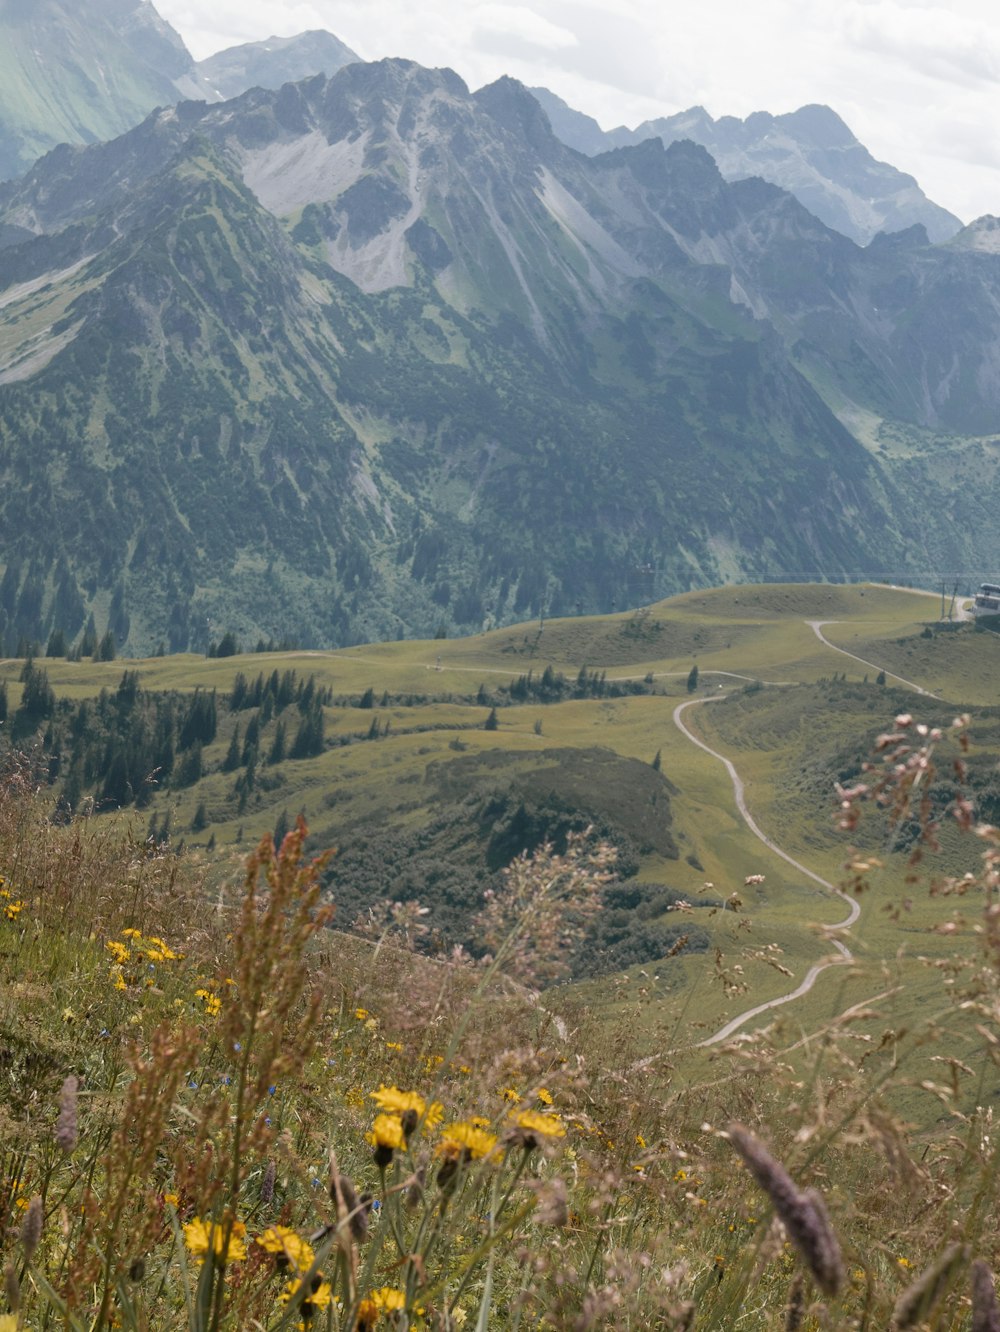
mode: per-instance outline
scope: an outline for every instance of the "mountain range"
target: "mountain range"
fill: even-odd
[[[659,137],[665,145],[683,139],[705,146],[728,181],[759,177],[788,191],[825,224],[865,246],[880,232],[894,232],[922,224],[933,242],[948,240],[962,228],[961,220],[926,197],[913,177],[875,159],[831,107],[810,104],[782,116],[760,111],[742,119],[726,115],[715,120],[701,107],[642,123],[632,130],[623,126],[605,133],[594,119],[575,110],[545,88],[531,88],[557,135],[567,144],[589,155]]]
[[[1000,415],[1000,223],[985,218],[936,246],[919,224],[861,247],[821,221],[788,192],[759,178],[728,182],[705,147],[658,136],[588,157],[560,141],[536,97],[510,78],[471,94],[457,74],[388,59],[213,103],[181,101],[106,144],[57,148],[0,191],[0,506],[6,568],[0,587],[0,632],[6,640],[80,630],[89,615],[133,650],[203,648],[224,630],[319,645],[466,629],[536,614],[624,608],[693,584],[781,573],[971,568],[1000,562],[994,523]]]
[[[329,32],[313,32],[233,47],[197,63],[174,28],[159,15],[149,0],[1,0],[0,19],[0,180],[20,175],[40,156],[61,143],[87,144],[110,139],[136,126],[153,108],[172,105],[184,97],[219,102],[255,86],[273,87],[320,72],[331,73],[358,57]]]

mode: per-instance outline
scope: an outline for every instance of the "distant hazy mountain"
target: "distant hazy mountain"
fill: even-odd
[[[232,98],[255,86],[271,89],[318,74],[332,75],[345,65],[356,61],[360,58],[335,36],[323,30],[313,30],[288,38],[272,37],[264,41],[235,46],[219,52],[197,63],[196,68],[201,85],[213,94],[208,100]]]
[[[714,119],[700,106],[670,117],[648,121],[631,130],[621,127],[604,133],[595,119],[576,111],[546,89],[534,88],[533,92],[549,116],[554,131],[564,142],[589,156],[657,136],[666,144],[687,138],[710,151],[724,177],[731,181],[758,176],[789,191],[828,226],[865,245],[880,231],[901,231],[915,224],[924,226],[932,242],[946,241],[962,228],[961,220],[925,197],[914,178],[873,157],[832,109],[814,104],[782,116],[759,112],[743,120],[733,117]]]
[[[60,143],[87,144],[109,140],[138,124],[155,107],[172,105],[184,97],[219,102],[257,85],[270,88],[311,75],[332,73],[358,57],[330,33],[318,31],[234,47],[196,63],[178,33],[161,18],[149,0],[0,0],[0,180],[18,176],[40,156]]]
[[[44,637],[55,624],[71,636],[91,611],[133,647],[204,645],[215,626],[318,644],[502,622],[536,613],[621,608],[688,586],[742,575],[995,565],[1000,378],[1000,263],[983,220],[950,245],[932,247],[920,226],[861,247],[825,225],[788,193],[757,178],[727,184],[704,147],[653,139],[588,159],[558,141],[536,99],[509,78],[471,94],[457,75],[398,60],[363,64],[218,105],[182,102],[107,145],[54,151],[0,194],[0,504],[0,637]]]
[[[174,80],[188,72],[193,60],[176,32],[160,17],[148,0],[5,0],[0,6],[0,179],[16,175],[59,142],[90,143],[111,139],[138,123],[154,107],[178,100]]]

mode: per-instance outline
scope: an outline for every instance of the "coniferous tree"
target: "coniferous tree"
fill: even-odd
[[[233,731],[221,771],[228,773],[233,771],[241,765],[240,730],[238,723]]]
[[[698,688],[699,670],[697,664],[692,666],[687,679],[687,692],[692,693]]]
[[[114,632],[109,628],[102,637],[98,645],[95,658],[103,662],[107,662],[115,660],[117,653],[117,647]]]
[[[496,707],[493,707],[490,712],[484,724],[484,730],[489,731],[497,731],[499,726]]]
[[[46,658],[66,657],[67,653],[67,643],[66,636],[62,629],[56,629],[54,628],[50,634],[46,649]]]
[[[324,749],[324,719],[322,707],[317,702],[303,718],[292,746],[290,758],[299,759],[319,755]]]
[[[286,731],[284,721],[278,720],[271,748],[268,754],[268,764],[280,764],[286,758]]]
[[[98,649],[98,638],[93,613],[90,613],[79,647],[79,657],[89,657],[93,658]]]

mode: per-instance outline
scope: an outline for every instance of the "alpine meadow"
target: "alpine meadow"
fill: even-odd
[[[355,11],[334,1],[208,6],[185,0],[0,0],[0,1332],[646,1332],[998,1332],[1000,1145],[1000,534],[1000,217],[962,221],[960,197],[931,199],[905,166],[953,156],[967,180],[982,146],[953,119],[898,165],[879,160],[840,114],[878,130],[915,87],[942,88],[973,50],[1000,50],[999,25],[932,6],[820,6],[796,19],[807,36],[828,10],[828,59],[811,69],[808,41],[774,51],[775,102],[748,112],[755,42],[724,106],[679,28],[671,84],[648,75],[671,27],[645,0],[628,7],[426,3],[420,62],[392,48],[417,30],[396,0]],[[727,0],[707,0],[719,31],[704,59],[725,69],[745,20]],[[846,111],[819,101],[846,68],[856,71]],[[877,56],[887,73],[880,103],[861,74]]]

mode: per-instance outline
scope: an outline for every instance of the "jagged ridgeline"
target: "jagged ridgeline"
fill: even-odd
[[[250,642],[259,635],[313,645],[476,628],[532,615],[615,609],[697,584],[753,573],[901,568],[916,556],[956,568],[995,554],[996,538],[972,521],[991,507],[991,480],[970,493],[963,468],[975,467],[998,407],[991,311],[998,263],[980,232],[940,249],[918,231],[864,250],[823,226],[785,192],[756,180],[727,185],[703,148],[651,141],[588,159],[557,141],[534,98],[508,79],[471,95],[457,76],[395,59],[214,105],[182,102],[107,145],[56,149],[0,195],[0,520],[4,531],[0,631],[7,647],[61,631],[71,643],[89,619],[131,651],[204,649],[223,625]],[[932,488],[938,477],[969,522],[958,521]],[[947,448],[964,437],[961,468]]]

